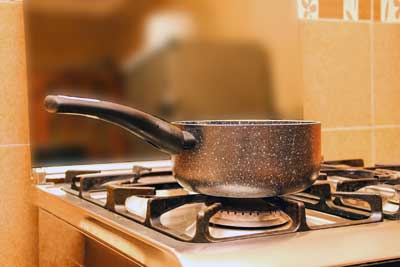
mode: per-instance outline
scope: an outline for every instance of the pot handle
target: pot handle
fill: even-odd
[[[193,148],[197,141],[191,133],[182,130],[170,123],[147,113],[125,106],[109,102],[86,98],[63,96],[56,96],[50,95],[45,98],[45,106],[47,111],[51,113],[78,115],[90,117],[102,120],[119,126],[127,130],[153,145],[161,151],[171,154],[178,154],[183,150]]]

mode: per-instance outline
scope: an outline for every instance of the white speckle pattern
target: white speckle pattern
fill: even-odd
[[[219,121],[215,122],[210,121],[197,124],[193,122],[174,123],[178,127],[191,133],[195,136],[198,142],[194,149],[186,150],[180,154],[172,157],[174,164],[173,170],[175,176],[181,185],[190,190],[208,195],[237,198],[250,198],[267,197],[287,194],[301,191],[308,187],[316,180],[319,171],[321,158],[320,123],[289,121],[252,121],[236,122],[232,121],[224,122]]]

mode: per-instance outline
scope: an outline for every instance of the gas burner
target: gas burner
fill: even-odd
[[[229,227],[241,229],[264,229],[275,228],[287,224],[291,219],[283,212],[278,210],[266,211],[237,211],[221,210],[214,215],[210,220],[210,224],[217,227]]]
[[[275,228],[286,224],[290,221],[290,217],[278,208],[275,206],[262,199],[223,199],[221,202],[222,206],[220,211],[217,212],[214,216],[210,218],[210,224],[217,227],[226,227],[247,229],[248,228],[254,229],[261,228]]]

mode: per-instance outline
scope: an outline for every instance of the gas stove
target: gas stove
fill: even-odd
[[[35,169],[38,193],[37,204],[42,208],[71,224],[86,234],[105,243],[127,256],[144,265],[163,266],[167,261],[172,266],[219,266],[224,264],[231,266],[351,266],[361,264],[396,266],[396,259],[400,259],[400,250],[391,245],[391,241],[400,238],[400,165],[377,165],[366,168],[361,158],[352,160],[326,161],[322,166],[318,180],[308,189],[300,193],[270,198],[253,198],[236,199],[208,196],[187,191],[178,184],[172,175],[170,161],[164,161],[77,166],[66,166]],[[153,257],[151,263],[145,261],[146,257]],[[159,257],[159,262],[154,257],[155,251]]]

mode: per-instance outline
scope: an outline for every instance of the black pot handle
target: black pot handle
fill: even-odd
[[[93,99],[65,96],[54,96],[50,95],[45,98],[45,106],[47,110],[52,113],[68,114],[86,116],[106,121],[119,126],[133,133],[142,139],[152,144],[160,150],[170,154],[178,154],[184,149],[190,149],[197,143],[194,137],[191,133],[182,130],[170,123],[144,112],[125,106],[109,102]]]

